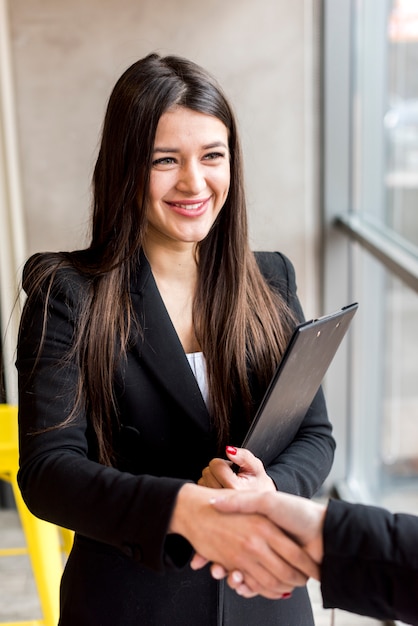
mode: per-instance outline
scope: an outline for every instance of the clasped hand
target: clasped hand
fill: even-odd
[[[203,470],[202,475],[198,482],[199,485],[216,489],[223,488],[229,488],[238,490],[273,491],[277,490],[271,478],[267,475],[262,461],[253,455],[249,450],[227,446],[226,453],[229,460],[218,458],[212,459],[207,467]],[[234,465],[239,467],[239,472],[234,472],[232,468]]]

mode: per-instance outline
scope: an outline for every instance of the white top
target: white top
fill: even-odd
[[[206,366],[205,358],[202,352],[196,352],[194,353],[186,353],[186,355],[193,373],[194,374],[199,387],[203,398],[208,407],[209,396],[208,391],[207,377]]]

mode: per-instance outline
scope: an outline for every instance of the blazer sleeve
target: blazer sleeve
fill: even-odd
[[[406,514],[393,514],[381,508],[338,501],[330,501],[325,519],[324,532],[324,555],[321,572],[321,589],[325,608],[338,608],[379,619],[395,619],[412,624],[418,624],[418,517]]]
[[[275,483],[278,490],[306,497],[312,497],[319,489],[328,475],[334,459],[335,443],[332,433],[332,427],[328,418],[325,400],[322,388],[320,388],[313,401],[293,441],[271,464],[266,470]],[[298,322],[304,321],[304,314],[297,293],[294,267],[289,259],[281,253],[258,253],[257,258],[260,268],[268,283],[278,290],[294,313]]]
[[[83,280],[75,271],[60,269],[54,281],[45,314],[44,309],[45,297],[41,291],[27,302],[22,316],[17,353],[17,364],[19,383],[20,466],[18,479],[23,497],[28,507],[36,516],[61,526],[70,528],[85,536],[114,546],[135,559],[155,570],[163,570],[182,565],[191,554],[182,555],[177,563],[175,549],[166,550],[166,536],[171,515],[178,491],[186,481],[145,475],[137,476],[98,464],[87,415],[83,413],[65,427],[57,427],[69,413],[74,396],[79,371],[73,359],[69,357],[77,314],[77,301],[86,292]],[[39,342],[44,329],[45,338],[39,355]],[[169,535],[171,548],[178,543]]]

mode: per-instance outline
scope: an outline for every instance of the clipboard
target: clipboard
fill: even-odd
[[[359,303],[353,303],[331,314],[304,322],[295,328],[284,354],[269,385],[243,442],[242,447],[249,449],[254,455],[261,459],[266,466],[290,444],[294,438],[349,327]]]

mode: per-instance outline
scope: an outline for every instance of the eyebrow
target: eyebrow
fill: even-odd
[[[228,151],[228,147],[224,142],[218,141],[202,146],[202,149],[205,150],[217,148],[222,147]],[[181,151],[177,148],[163,147],[158,147],[158,146],[154,148],[153,153],[159,152],[164,153],[178,153]]]

